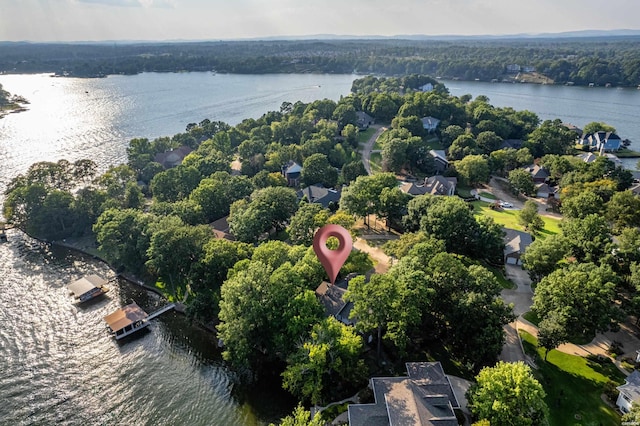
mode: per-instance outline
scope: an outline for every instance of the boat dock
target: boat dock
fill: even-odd
[[[91,300],[109,291],[109,288],[105,285],[109,282],[98,275],[92,274],[75,281],[67,285],[69,292],[81,303]]]
[[[166,312],[175,308],[175,304],[171,303],[149,314],[148,314],[134,302],[119,309],[111,314],[103,317],[111,334],[118,340],[130,335],[148,326],[151,320]]]

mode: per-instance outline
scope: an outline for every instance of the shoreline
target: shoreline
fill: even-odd
[[[79,253],[83,255],[88,256],[105,264],[116,274],[116,277],[120,278],[132,284],[154,293],[168,301],[167,297],[159,289],[144,283],[144,281],[134,275],[122,272],[117,272],[110,263],[100,256],[96,249],[92,249],[88,246],[84,245],[76,239],[69,239],[73,241],[61,240],[47,241],[28,235],[30,237],[47,244]],[[184,314],[186,307],[182,302],[174,302],[176,305],[175,311]]]

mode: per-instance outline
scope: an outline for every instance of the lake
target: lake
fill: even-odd
[[[73,305],[65,287],[69,282],[92,272],[111,279],[115,274],[101,262],[36,242],[18,231],[8,231],[8,242],[0,245],[0,425],[38,425],[59,424],[82,425],[262,425],[289,413],[296,401],[280,388],[277,378],[243,387],[223,362],[213,334],[189,325],[185,317],[175,313],[168,313],[153,321],[148,332],[121,343],[109,338],[102,317],[134,300],[149,313],[163,304],[160,298],[125,282],[115,282],[106,297],[83,307]],[[325,98],[338,100],[341,95],[348,94],[354,75],[213,75],[209,73],[186,73],[182,74],[146,74],[95,79],[54,78],[44,75],[2,75],[0,81],[6,90],[30,100],[29,111],[0,118],[0,194],[4,191],[10,179],[36,161],[90,158],[103,168],[126,161],[126,145],[131,138],[167,136],[184,131],[187,124],[208,118],[235,124],[248,117],[257,118],[268,110],[278,110],[282,102],[309,101]]]
[[[102,316],[134,300],[149,312],[163,303],[157,296],[123,282],[115,282],[107,297],[82,308],[72,304],[64,285],[85,274],[97,273],[110,278],[115,274],[96,260],[43,245],[14,230],[8,233],[9,241],[0,247],[0,424],[51,424],[106,425],[127,423],[139,425],[262,425],[291,410],[293,400],[273,382],[246,387],[239,386],[234,374],[222,362],[212,334],[189,325],[183,316],[170,312],[155,320],[147,333],[119,344],[106,335]],[[0,75],[0,82],[9,92],[26,97],[31,103],[28,111],[0,118],[0,202],[8,181],[35,161],[90,158],[104,170],[108,165],[125,162],[127,141],[135,137],[153,138],[183,132],[187,124],[207,119],[236,124],[245,118],[257,118],[267,111],[278,110],[282,102],[311,101],[324,98],[336,100],[349,92],[354,75],[230,75],[206,73],[146,74],[131,76],[116,76],[100,79],[53,78],[47,75]],[[446,82],[452,94],[486,94],[494,105],[533,110],[543,119],[557,117],[580,126],[592,121],[604,121],[616,127],[621,137],[630,139],[640,149],[640,90],[461,82]]]

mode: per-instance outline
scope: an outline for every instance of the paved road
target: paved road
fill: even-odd
[[[380,135],[387,128],[380,125],[372,125],[371,127],[376,129],[376,131],[362,147],[362,159],[365,169],[370,176],[372,174],[370,164],[370,158],[372,151],[373,146],[376,140]]]
[[[533,293],[531,289],[531,281],[527,272],[520,267],[515,265],[505,265],[506,277],[516,284],[516,289],[506,289],[501,292],[501,296],[506,303],[513,303],[514,307],[513,309],[515,316],[519,316],[529,311],[531,306]],[[517,332],[518,328],[522,328],[522,322],[517,319],[509,324],[505,325],[505,344],[501,353],[498,359],[508,362],[527,361]]]

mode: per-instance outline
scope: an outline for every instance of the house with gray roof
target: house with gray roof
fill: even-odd
[[[353,302],[344,302],[343,297],[348,288],[348,284],[351,279],[357,276],[357,274],[353,273],[343,279],[338,281],[334,284],[324,281],[316,288],[315,292],[316,296],[325,309],[325,316],[328,317],[332,316],[345,325],[354,325],[356,321],[349,318],[349,317],[353,308]]]
[[[190,147],[186,146],[180,146],[180,147],[161,153],[156,154],[154,157],[154,162],[160,163],[165,169],[176,167],[181,164],[184,159],[187,155],[193,151]]]
[[[449,162],[446,157],[446,154],[444,150],[430,150],[429,155],[433,156],[435,169],[437,174],[440,174],[447,170],[449,166]]]
[[[282,175],[286,178],[288,186],[298,186],[300,182],[301,172],[303,167],[294,161],[290,161],[282,167]]]
[[[517,265],[522,265],[521,255],[525,253],[526,249],[533,241],[531,234],[528,233],[507,228],[503,228],[505,235],[503,240],[505,244],[505,247],[503,252],[504,256],[504,260],[506,264]]]
[[[523,140],[519,139],[505,139],[500,146],[499,149],[513,149],[518,150],[522,148],[523,144]]]
[[[536,190],[536,197],[545,199],[552,198],[559,199],[560,197],[559,188],[556,186],[551,186],[546,183],[540,183],[535,186]]]
[[[431,133],[435,131],[438,126],[440,122],[440,120],[434,117],[428,116],[421,118],[422,125],[423,123],[423,128],[429,133]]]
[[[536,164],[534,164],[524,167],[524,170],[531,174],[532,178],[535,183],[543,183],[547,181],[550,176],[547,170],[543,167]]]
[[[322,184],[314,184],[300,190],[297,194],[299,199],[302,199],[306,197],[309,203],[316,203],[321,204],[324,208],[328,208],[331,203],[339,204],[341,192],[334,189],[325,188]]]
[[[640,404],[640,373],[637,369],[625,379],[625,384],[617,387],[619,394],[616,403],[617,407],[624,413],[628,413],[635,404]]]
[[[402,425],[407,426],[459,426],[453,408],[460,408],[449,379],[445,373],[440,362],[416,362],[406,364],[408,376],[404,377],[391,377],[371,378],[370,385],[374,394],[375,402],[370,404],[351,404],[348,408],[348,415],[349,425],[354,426]]]
[[[375,122],[374,118],[370,116],[370,115],[363,111],[356,111],[356,115],[357,119],[356,123],[359,130],[364,130],[366,129]]]
[[[580,138],[579,143],[581,145],[597,151],[604,152],[618,151],[622,145],[622,140],[616,133],[600,131],[599,132],[587,134]]]
[[[429,194],[438,195],[450,196],[454,195],[457,183],[457,178],[453,177],[445,177],[438,175],[434,176],[426,177],[423,183],[409,182],[403,183],[400,187],[401,191],[414,196]]]

